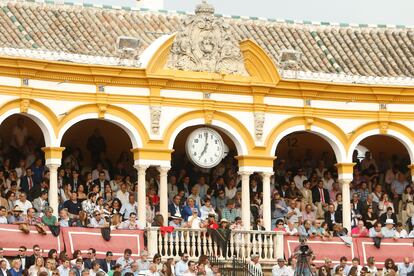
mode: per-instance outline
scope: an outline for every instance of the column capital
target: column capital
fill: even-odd
[[[163,174],[167,174],[171,168],[170,166],[157,166],[157,169],[161,175]]]
[[[268,172],[267,171],[259,173],[264,177],[269,177],[270,178],[273,174],[274,176],[274,172]]]
[[[45,155],[46,165],[49,164],[56,164],[61,165],[62,153],[65,149],[65,147],[43,147],[41,148]]]
[[[147,172],[145,171],[150,167],[147,165],[134,165],[134,167],[138,172],[138,174],[143,173]]]
[[[249,171],[239,171],[238,174],[243,177],[244,176],[249,176],[253,174],[255,172]]]
[[[338,174],[353,174],[353,169],[356,164],[357,163],[339,163],[335,164],[336,168],[337,166]]]

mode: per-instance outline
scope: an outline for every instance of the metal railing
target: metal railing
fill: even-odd
[[[229,230],[225,231],[201,229],[175,228],[173,232],[169,233],[161,232],[159,228],[155,227],[147,228],[148,249],[150,254],[159,253],[162,257],[169,258],[169,257],[178,258],[181,253],[188,253],[191,259],[197,259],[202,255],[213,256],[223,259],[227,259],[234,256],[243,259],[249,258],[253,254],[259,255],[261,260],[266,261],[273,261],[278,258],[283,256],[283,233],[279,232],[265,231]]]

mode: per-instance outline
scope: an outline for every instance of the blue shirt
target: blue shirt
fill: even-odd
[[[183,276],[184,272],[186,272],[188,270],[188,266],[187,262],[185,262],[182,260],[180,260],[180,261],[176,263],[175,268],[175,275],[178,276]]]

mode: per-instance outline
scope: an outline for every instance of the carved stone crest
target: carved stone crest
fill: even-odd
[[[263,134],[263,130],[265,119],[265,113],[263,112],[256,112],[255,111],[254,116],[255,135],[255,136],[257,140],[261,141]]]
[[[151,129],[151,133],[157,135],[159,134],[160,123],[161,113],[161,106],[150,106],[150,111]]]
[[[178,32],[172,47],[166,68],[187,71],[208,72],[232,74],[247,75],[239,45],[233,36],[229,25],[223,19],[214,16],[214,7],[208,4],[204,0],[201,4],[197,5],[194,16],[185,18],[182,23],[182,30]]]

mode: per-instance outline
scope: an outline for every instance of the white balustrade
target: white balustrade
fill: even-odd
[[[222,259],[234,256],[238,258],[249,258],[251,254],[258,254],[263,261],[274,261],[279,257],[283,257],[283,233],[279,232],[266,231],[232,230],[227,238],[218,243],[218,238],[209,235],[207,229],[175,228],[172,233],[161,233],[158,228],[153,227],[147,229],[148,237],[148,249],[152,254],[154,250],[160,254],[165,258],[177,258],[180,253],[188,253],[191,259],[198,259],[201,255],[214,256]],[[156,237],[156,241],[150,240],[150,236],[152,240]],[[222,252],[226,249],[226,252]]]

